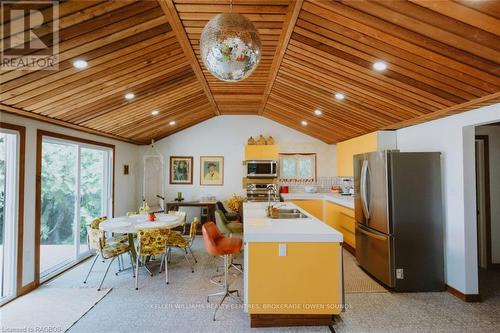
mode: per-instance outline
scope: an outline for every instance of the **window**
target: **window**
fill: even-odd
[[[316,177],[316,153],[301,153],[291,154],[281,153],[280,156],[280,180],[283,181],[315,181]]]
[[[69,265],[89,254],[87,243],[86,225],[92,220],[99,217],[112,215],[112,164],[113,148],[100,146],[47,136],[43,136],[41,153],[40,226],[40,278],[44,279],[60,271]]]

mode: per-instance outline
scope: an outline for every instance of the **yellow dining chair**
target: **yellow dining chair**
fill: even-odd
[[[118,258],[119,266],[119,270],[121,270],[123,263],[120,264],[120,259],[123,254],[128,253],[129,255],[132,267],[132,272],[134,274],[133,263],[127,236],[110,237],[106,238],[105,232],[99,229],[99,225],[107,219],[107,217],[100,217],[90,222],[87,226],[87,237],[89,250],[93,250],[97,252],[83,283],[86,283],[89,276],[98,258],[102,258],[104,261],[109,260],[105,273],[98,287],[99,292],[106,277],[110,267],[115,258]]]
[[[194,268],[191,262],[188,257],[188,250],[191,255],[196,263],[197,261],[192,251],[191,247],[193,243],[196,236],[196,230],[198,223],[198,219],[194,218],[190,226],[190,232],[188,236],[183,236],[175,232],[171,232],[166,244],[167,250],[167,260],[169,263],[171,248],[176,248],[180,249],[184,252],[184,256],[189,265],[191,269],[192,273],[194,273]],[[160,273],[162,269],[162,265],[160,271]]]
[[[137,255],[135,269],[135,289],[138,290],[138,273],[141,257],[143,265],[145,268],[146,257],[151,256],[161,256],[162,263],[165,267],[166,283],[169,284],[166,251],[166,244],[171,231],[166,228],[144,228],[137,231],[138,239]]]

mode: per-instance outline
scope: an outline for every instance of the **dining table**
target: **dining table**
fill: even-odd
[[[181,226],[185,223],[185,217],[173,214],[160,213],[155,215],[155,221],[148,221],[148,214],[141,214],[129,216],[123,216],[111,218],[99,224],[99,229],[103,231],[118,234],[127,234],[128,236],[132,258],[135,262],[137,254],[134,244],[134,235],[137,234],[138,230],[153,228],[165,228],[172,229]]]

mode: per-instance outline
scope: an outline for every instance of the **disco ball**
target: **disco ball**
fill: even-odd
[[[223,13],[217,15],[209,21],[202,31],[200,42],[201,55],[204,63],[209,72],[219,79],[225,81],[234,82],[242,80],[246,78],[252,73],[259,63],[261,55],[261,41],[255,26],[247,18],[240,14],[234,13]]]

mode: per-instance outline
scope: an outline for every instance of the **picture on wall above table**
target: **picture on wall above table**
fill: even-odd
[[[193,157],[183,156],[170,156],[170,184],[193,184]]]
[[[222,186],[224,178],[224,156],[200,156],[200,185],[217,185]]]

